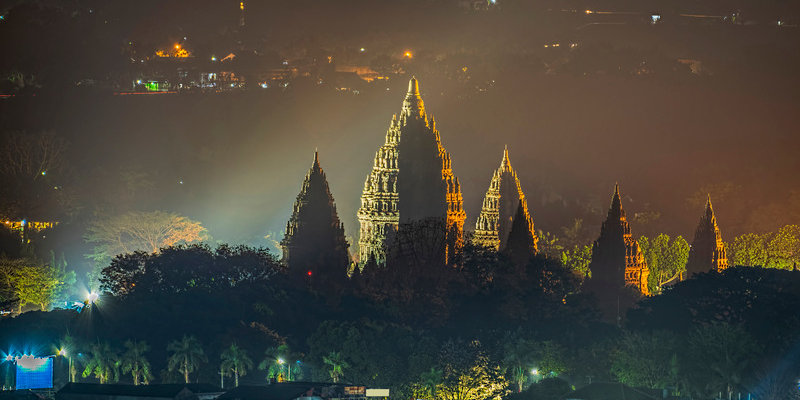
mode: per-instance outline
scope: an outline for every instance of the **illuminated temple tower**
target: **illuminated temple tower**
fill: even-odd
[[[593,243],[591,261],[589,267],[591,271],[591,279],[588,284],[590,291],[597,293],[599,297],[615,292],[619,293],[623,287],[632,288],[637,294],[645,295],[649,294],[647,283],[649,270],[638,243],[632,236],[629,224],[622,206],[618,186],[616,186],[606,221],[602,225],[600,237]]]
[[[694,239],[692,243],[686,268],[686,278],[690,278],[695,274],[713,271],[722,271],[728,267],[727,255],[721,237],[721,232],[717,225],[709,194],[705,211],[701,217],[700,222],[696,230]]]
[[[360,225],[359,254],[360,262],[365,264],[372,256],[380,264],[385,263],[388,249],[397,232],[403,225],[424,220],[441,220],[447,228],[443,242],[447,243],[447,254],[451,254],[460,246],[463,239],[463,226],[465,215],[459,181],[452,173],[450,156],[442,146],[433,118],[427,118],[416,79],[412,78],[399,116],[394,115],[386,135],[385,144],[377,151],[371,173],[366,178],[358,214]]]
[[[283,260],[292,275],[311,277],[318,281],[326,279],[339,280],[345,279],[350,260],[343,225],[339,219],[333,197],[329,189],[325,174],[319,163],[318,155],[315,151],[313,164],[306,176],[293,208],[293,214],[287,223],[285,236],[281,243],[283,254]]]
[[[521,214],[525,219],[533,238],[533,251],[535,252],[538,239],[536,238],[532,219],[529,213],[526,200],[516,173],[511,165],[506,147],[500,166],[494,173],[484,199],[481,212],[477,220],[473,239],[474,243],[482,246],[501,250],[505,248],[507,239],[519,207]]]

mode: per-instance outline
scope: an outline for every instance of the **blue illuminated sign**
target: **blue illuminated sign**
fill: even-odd
[[[27,389],[47,389],[53,387],[53,357],[40,358],[29,355],[26,355],[16,358],[16,390]]]

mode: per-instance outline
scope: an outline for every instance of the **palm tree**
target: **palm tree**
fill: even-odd
[[[239,376],[245,376],[248,371],[253,368],[253,362],[247,355],[245,350],[240,348],[234,343],[221,354],[222,363],[221,367],[223,370],[227,370],[233,373],[235,380],[235,387],[238,387],[238,380]]]
[[[91,346],[91,356],[82,375],[83,377],[87,377],[92,374],[100,380],[100,384],[106,384],[112,377],[115,383],[119,378],[119,357],[111,348],[107,342],[102,344],[98,343]]]
[[[204,353],[200,342],[193,336],[188,336],[184,335],[182,339],[174,341],[168,344],[167,350],[173,352],[168,361],[168,370],[171,371],[177,370],[183,374],[185,379],[185,383],[190,383],[189,374],[199,368],[200,362],[207,362],[207,358]]]
[[[513,383],[514,381],[517,385],[518,392],[522,392],[525,383],[528,377],[528,368],[533,357],[535,347],[535,343],[523,338],[515,338],[517,339],[506,343],[504,347],[504,365],[512,370]],[[507,336],[510,339],[512,335]]]
[[[75,338],[67,333],[61,341],[61,347],[58,351],[58,355],[66,357],[68,359],[69,367],[69,382],[76,382],[77,370],[73,359],[73,355],[77,352],[78,347]]]
[[[261,370],[268,370],[267,378],[276,378],[280,381],[286,380],[290,381],[295,380],[302,379],[302,371],[299,360],[293,363],[291,360],[297,359],[299,355],[292,353],[287,344],[283,344],[276,348],[271,348],[265,351],[265,357],[257,367]]]
[[[330,375],[334,383],[338,383],[343,376],[343,369],[350,367],[347,362],[342,359],[340,352],[332,352],[327,356],[323,356],[324,363],[331,366]]]
[[[122,373],[132,373],[134,385],[139,385],[142,379],[144,384],[148,384],[152,378],[151,368],[147,358],[143,355],[150,350],[150,346],[144,341],[140,342],[128,340],[123,345],[128,349],[122,356],[121,363]]]

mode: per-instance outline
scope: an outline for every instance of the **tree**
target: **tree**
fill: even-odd
[[[538,244],[537,242],[538,253],[546,256],[552,258],[556,258],[560,257],[564,249],[564,247],[559,243],[559,239],[554,235],[548,232],[539,229],[537,230]]]
[[[60,187],[68,172],[65,160],[66,144],[62,139],[52,132],[42,132],[34,134],[23,132],[7,132],[0,137],[0,200],[0,216],[17,220],[36,218],[53,218],[53,216],[41,214],[56,207],[63,194]]]
[[[590,277],[589,265],[591,261],[591,246],[587,245],[582,246],[576,246],[569,250],[562,252],[560,258],[563,266],[569,269],[582,278]]]
[[[765,235],[761,235],[753,233],[747,233],[735,238],[733,244],[730,249],[731,266],[748,266],[752,267],[759,266],[766,266],[767,260],[766,239]]]
[[[38,305],[43,312],[64,289],[75,282],[75,276],[74,271],[65,272],[56,267],[49,264],[44,264],[35,260],[28,260],[22,268],[18,270],[13,279],[14,288],[19,301],[20,312],[25,305],[30,303]]]
[[[679,348],[678,340],[675,334],[665,331],[643,333],[627,332],[622,335],[617,343],[616,350],[612,356],[612,372],[619,382],[635,387],[660,388],[671,386],[676,386],[677,378],[671,362]]]
[[[108,342],[98,343],[91,345],[90,356],[82,375],[85,378],[92,374],[100,380],[100,384],[108,383],[112,378],[115,383],[119,378],[119,358],[116,352],[112,350]]]
[[[499,365],[492,362],[488,355],[481,350],[479,342],[475,341],[467,345],[460,341],[450,341],[444,343],[440,356],[440,362],[443,372],[443,382],[439,390],[440,398],[446,400],[472,400],[499,399],[508,393],[507,387],[508,383],[504,377]]]
[[[515,339],[507,341],[504,346],[504,365],[511,373],[512,380],[517,386],[517,393],[522,392],[524,383],[527,381],[530,369],[533,363],[535,348],[535,343],[522,337],[516,337]]]
[[[436,369],[435,367],[431,367],[430,371],[421,374],[420,379],[420,384],[424,391],[424,395],[430,396],[431,399],[436,400],[438,388],[442,382],[442,370]]]
[[[670,236],[662,234],[651,240],[644,236],[639,238],[639,243],[648,265],[650,272],[648,279],[648,287],[651,292],[656,293],[661,285],[670,280],[684,273],[690,246],[680,235],[670,242]]]
[[[150,346],[144,341],[134,341],[128,340],[123,344],[128,350],[122,355],[121,362],[122,373],[131,373],[133,379],[134,385],[139,385],[141,380],[146,386],[153,377],[150,365],[144,354],[150,350]]]
[[[350,366],[343,358],[340,352],[332,352],[327,356],[323,356],[323,363],[329,365],[331,369],[329,370],[330,376],[334,383],[338,383],[344,374],[343,371]]]
[[[299,365],[299,361],[292,362],[293,359],[297,358],[290,350],[289,345],[282,344],[276,348],[271,348],[265,351],[265,357],[258,366],[258,369],[268,371],[267,378],[277,378],[279,382],[297,380],[302,378],[302,370]]]
[[[765,266],[771,268],[792,269],[794,265],[800,261],[800,226],[796,225],[787,225],[782,228],[772,236],[767,245],[767,258]]]
[[[103,289],[122,297],[139,294],[150,295],[157,293],[193,292],[198,293],[218,293],[231,290],[246,284],[260,284],[268,282],[273,276],[283,271],[283,267],[279,263],[266,249],[243,246],[230,247],[222,244],[213,250],[205,245],[195,245],[169,247],[156,254],[137,252],[116,257],[109,266],[103,269],[103,275],[100,281]]]
[[[699,327],[690,334],[687,340],[688,344],[682,365],[685,369],[695,393],[708,395],[721,392],[729,394],[736,390],[741,390],[744,378],[749,375],[755,361],[760,354],[760,349],[756,341],[739,325],[715,322],[709,325]]]
[[[193,336],[188,336],[184,335],[182,339],[174,341],[168,344],[167,350],[173,352],[168,361],[168,367],[169,371],[177,370],[184,375],[185,383],[190,383],[189,374],[199,368],[201,362],[207,362],[207,358],[204,353],[201,343]]]
[[[189,243],[204,240],[207,236],[206,231],[199,222],[193,221],[184,216],[177,214],[160,211],[151,212],[133,212],[95,222],[89,228],[84,238],[87,243],[97,243],[92,254],[87,256],[102,265],[106,265],[115,255],[132,253],[139,251],[150,253],[158,253],[160,249],[182,243]]]
[[[221,354],[222,363],[221,368],[223,371],[227,370],[228,372],[233,374],[235,379],[235,387],[238,387],[239,380],[239,376],[245,376],[249,370],[253,368],[253,362],[247,355],[245,350],[240,348],[234,343]]]

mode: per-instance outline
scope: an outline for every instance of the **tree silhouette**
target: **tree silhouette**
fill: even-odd
[[[100,380],[100,384],[108,383],[112,378],[115,383],[119,378],[119,357],[111,348],[109,344],[107,342],[92,344],[90,352],[91,355],[82,375],[83,377],[87,377],[92,374]]]
[[[223,371],[226,370],[234,375],[235,383],[235,387],[238,387],[239,380],[239,376],[245,376],[249,370],[253,368],[253,362],[247,355],[245,350],[240,348],[234,343],[221,354],[222,363],[221,367]]]
[[[150,350],[150,346],[146,342],[142,341],[141,342],[128,340],[123,344],[127,349],[121,359],[121,368],[123,373],[131,373],[135,385],[139,385],[142,380],[144,384],[148,384],[153,377],[151,371],[151,366],[144,354]]]
[[[343,376],[343,370],[349,367],[349,365],[342,357],[340,352],[332,352],[328,356],[323,356],[323,362],[331,367],[329,372],[332,379],[334,383],[338,383]]]
[[[193,336],[188,336],[184,335],[182,339],[174,341],[168,344],[167,350],[173,352],[168,361],[168,367],[169,371],[177,370],[184,375],[185,383],[190,383],[189,374],[199,368],[201,362],[207,362],[207,358],[204,353],[201,343]]]

